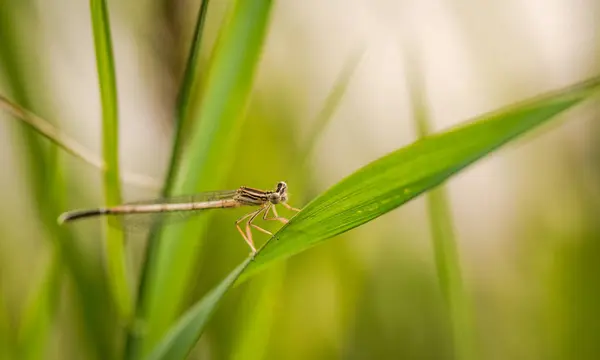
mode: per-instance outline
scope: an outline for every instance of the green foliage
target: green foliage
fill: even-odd
[[[62,288],[53,285],[59,281],[62,268],[56,264],[63,264],[73,284],[75,296],[81,306],[75,310],[80,311],[80,320],[85,339],[95,357],[100,358],[113,358],[112,325],[112,314],[106,305],[108,300],[102,274],[95,262],[83,255],[80,244],[68,232],[57,225],[56,218],[64,210],[65,190],[65,183],[62,172],[57,162],[57,148],[49,147],[40,136],[39,128],[19,128],[19,138],[24,139],[23,163],[28,171],[25,182],[29,184],[36,205],[34,209],[43,226],[47,242],[52,247],[51,258],[39,287],[33,290],[23,314],[23,323],[19,325],[17,344],[18,356],[23,358],[41,356],[48,345],[48,338],[51,333],[51,322],[56,321],[57,307],[56,298]],[[26,17],[30,4],[26,1],[3,5],[0,15],[0,35],[2,50],[0,54],[0,63],[8,85],[16,102],[27,108],[33,108],[32,94],[26,84],[29,79],[25,74],[34,75],[39,71],[30,62],[24,63],[22,59],[39,59],[39,54],[27,53],[18,42],[23,40],[19,23],[11,18],[17,14]],[[43,85],[38,81],[37,86]]]
[[[48,341],[55,338],[77,349],[83,346],[88,353],[76,357],[107,359],[182,359],[207,346],[197,344],[202,334],[207,331],[216,350],[211,358],[225,358],[218,351],[226,351],[235,359],[245,358],[248,352],[256,359],[281,355],[268,343],[269,334],[277,334],[277,345],[284,349],[308,347],[301,336],[280,337],[276,321],[287,321],[296,314],[281,308],[282,294],[301,303],[310,302],[312,294],[294,292],[294,261],[282,261],[379,217],[430,190],[430,212],[438,277],[453,320],[457,358],[468,358],[472,345],[469,308],[464,292],[449,210],[440,185],[478,160],[489,156],[498,148],[541,125],[594,94],[600,85],[598,78],[482,116],[452,129],[431,135],[420,122],[422,139],[372,162],[316,197],[262,246],[254,259],[248,258],[220,282],[220,272],[229,272],[233,259],[226,244],[229,228],[205,215],[192,222],[160,229],[156,228],[150,237],[136,304],[129,286],[123,234],[112,227],[107,227],[104,270],[98,260],[80,248],[86,238],[77,239],[66,229],[56,226],[56,216],[66,208],[66,174],[57,160],[60,148],[102,170],[106,205],[121,202],[120,180],[133,179],[137,184],[146,180],[119,172],[118,104],[110,26],[106,0],[91,0],[91,17],[102,106],[102,160],[49,123],[0,97],[0,104],[28,125],[23,127],[24,155],[22,161],[26,166],[35,210],[51,248],[44,272],[29,292],[21,313],[12,317],[13,304],[7,304],[0,294],[0,355],[28,359],[53,357],[49,350],[60,347]],[[231,175],[234,164],[254,172],[257,166],[239,159],[268,158],[271,165],[245,177],[264,182],[281,179],[281,173],[292,175],[295,193],[305,196],[312,176],[307,159],[339,105],[362,55],[352,55],[330,91],[305,143],[295,144],[281,133],[297,131],[279,121],[295,112],[282,105],[285,95],[268,103],[266,111],[246,120],[253,82],[270,21],[273,2],[268,0],[236,0],[222,25],[207,69],[200,68],[209,1],[201,1],[175,111],[176,127],[173,152],[164,192],[166,196],[221,189],[241,175]],[[566,302],[553,304],[566,326],[556,333],[565,358],[577,353],[581,339],[569,333],[569,329],[591,334],[596,326],[586,322],[594,313],[593,299],[598,297],[591,277],[580,284],[575,281],[594,271],[565,271],[557,265],[558,287],[548,286],[548,299],[560,296],[561,290],[570,294]],[[384,355],[387,343],[410,345],[411,321],[422,321],[414,314],[392,313],[387,302],[378,303],[367,290],[361,307],[346,299],[364,290],[356,284],[353,290],[344,289],[336,299],[333,289],[326,297],[337,310],[356,312],[376,327],[380,309],[396,323],[392,340],[369,328],[372,344]],[[19,59],[32,58],[22,54],[17,33],[8,11],[0,13],[0,66],[16,102],[29,109],[35,104],[27,90],[24,64]],[[219,305],[230,312],[243,306],[235,291],[257,297],[242,321],[228,312],[218,325],[228,330],[227,339],[209,324]],[[595,242],[587,240],[582,248],[569,249],[565,258],[569,268],[575,268],[582,258],[592,262]],[[389,287],[397,286],[398,270],[406,266],[374,273],[376,278]],[[354,347],[326,341],[319,353],[325,359]],[[308,311],[315,319],[303,319],[303,331],[321,336],[319,314]],[[438,340],[428,326],[419,323],[419,334],[429,348]],[[419,267],[407,288],[398,292],[423,288],[426,278]],[[230,290],[265,269],[279,270],[268,277]],[[303,275],[318,283],[329,275],[319,267]],[[344,324],[342,338],[366,332]],[[589,355],[594,353],[594,336],[585,337]],[[343,264],[352,269],[343,275],[359,273],[360,264]],[[207,293],[189,307],[191,294]],[[571,305],[573,299],[585,299],[575,311]],[[16,3],[5,6],[11,10],[27,8]],[[247,141],[254,145],[269,142],[252,152]],[[71,294],[66,310],[58,307]],[[593,214],[598,205],[589,205],[588,213]],[[594,240],[594,225],[586,237]],[[208,246],[219,247],[219,252],[209,252]],[[299,265],[319,263],[312,258]],[[423,355],[406,351],[409,358]],[[208,268],[198,276],[198,267]],[[297,357],[306,357],[307,352],[298,352]],[[398,237],[397,231],[384,234]],[[217,282],[212,291],[203,291]],[[360,358],[352,352],[347,358]],[[69,357],[61,352],[57,357]]]
[[[238,0],[228,20],[222,29],[207,72],[199,108],[188,110],[195,115],[196,120],[178,166],[167,188],[167,194],[187,194],[221,188],[230,170],[230,162],[222,160],[234,158],[256,67],[262,47],[271,9],[271,1]],[[206,228],[209,216],[203,216],[195,222],[167,228],[151,239],[148,252],[146,272],[140,295],[140,311],[145,330],[142,347],[142,354],[146,354],[157,342],[179,313],[182,301],[185,297],[201,247],[198,240]],[[191,55],[190,60],[198,58]]]
[[[231,351],[233,359],[254,359],[258,360],[264,358],[275,320],[274,311],[286,275],[286,264],[282,263],[272,267],[270,273],[257,281],[245,295],[244,305],[245,313],[248,314],[239,327],[234,346]],[[345,95],[363,56],[365,51],[355,53],[348,59],[335,80],[321,108],[313,122],[307,139],[291,157],[298,161],[293,161],[295,170],[290,171],[294,180],[294,193],[306,191],[308,181],[313,175],[311,169],[308,165],[310,156],[315,151],[315,146],[326,128],[332,121]]]
[[[327,239],[363,224],[403,204],[438,185],[467,166],[506,143],[550,119],[593,94],[600,84],[600,77],[587,82],[486,115],[462,126],[437,134],[429,136],[407,147],[398,150],[370,164],[338,183],[306,206],[264,246],[244,274],[244,279],[274,261],[280,260],[303,251]]]
[[[238,267],[214,290],[183,316],[159,345],[159,349],[175,348],[178,354],[188,353],[194,344],[192,340],[198,338],[204,329],[206,319],[217,305],[224,292],[241,276],[241,282],[277,261],[306,250],[329,238],[347,231],[374,219],[407,202],[419,195],[438,186],[451,176],[515,138],[553,118],[561,112],[586,99],[600,89],[600,77],[592,80],[476,119],[459,127],[423,139],[373,162],[341,181],[315,199],[277,233],[260,249],[252,261],[247,261]],[[166,354],[167,350],[156,350],[161,354]]]

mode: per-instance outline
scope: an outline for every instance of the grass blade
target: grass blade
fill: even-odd
[[[47,139],[66,152],[82,160],[86,163],[102,171],[106,172],[107,170],[103,160],[101,158],[69,136],[55,127],[49,122],[12,102],[0,94],[0,108],[2,108],[16,119],[23,121],[39,134]],[[160,185],[156,180],[144,175],[132,173],[123,173],[121,179],[123,182],[141,187],[153,189],[159,189]]]
[[[278,306],[282,300],[286,277],[287,269],[285,263],[282,262],[273,266],[267,273],[253,281],[252,285],[244,295],[242,315],[242,320],[236,319],[239,325],[236,327],[240,332],[235,338],[229,359],[234,360],[259,360],[264,359],[268,351],[268,345],[271,340],[277,315]],[[199,329],[201,333],[204,329]],[[249,304],[248,308],[244,307]]]
[[[365,51],[364,49],[360,49],[347,60],[341,72],[337,77],[335,82],[326,99],[325,100],[324,105],[319,112],[312,128],[309,134],[307,143],[303,146],[307,153],[305,155],[303,163],[307,161],[309,153],[313,150],[322,133],[330,122],[338,108],[341,101],[344,97],[349,84],[352,79],[354,74],[364,55]]]
[[[202,95],[201,108],[191,110],[198,122],[191,128],[191,136],[171,182],[167,187],[167,194],[184,194],[222,187],[224,181],[230,170],[231,159],[235,157],[237,139],[240,134],[255,71],[264,40],[272,2],[268,0],[237,0],[228,21],[222,30],[208,70]],[[198,241],[206,227],[208,217],[207,213],[194,222],[180,226],[175,225],[163,230],[150,244],[147,267],[140,297],[143,321],[146,331],[142,346],[142,354],[147,354],[159,340],[179,314],[181,303],[189,288],[189,282],[201,248]]]
[[[242,281],[274,261],[283,259],[308,249],[327,239],[361,225],[396,208],[423,193],[434,188],[469,165],[522,134],[544,123],[563,111],[588,98],[600,87],[600,78],[594,78],[589,81],[488,114],[453,129],[430,136],[375,161],[346,178],[315,199],[267,242],[242,276]]]
[[[45,120],[15,104],[0,94],[0,107],[17,119],[21,120],[33,128],[37,132],[70,154],[99,169],[103,169],[104,165],[101,159],[73,139],[72,139]]]
[[[13,335],[11,322],[9,318],[8,311],[5,301],[5,295],[3,287],[0,286],[0,360],[8,359],[12,359],[16,357],[16,352],[14,349],[16,342]]]
[[[90,0],[92,23],[101,97],[102,107],[103,138],[102,142],[104,162],[107,170],[104,174],[104,184],[105,202],[107,206],[121,204],[121,195],[119,178],[118,141],[118,112],[116,83],[108,12],[105,0]],[[114,300],[119,314],[122,319],[129,319],[132,313],[132,301],[130,289],[127,278],[125,258],[124,237],[122,231],[114,227],[106,226],[106,256],[109,279]]]
[[[201,335],[202,331],[210,317],[225,294],[252,260],[249,258],[241,264],[223,281],[200,301],[184,314],[180,319],[163,338],[154,349],[147,358],[152,360],[167,359],[184,359],[193,348]]]
[[[62,258],[59,254],[53,253],[49,265],[45,273],[41,284],[32,295],[19,331],[19,356],[23,359],[42,359],[46,351],[47,339],[51,329],[61,288],[60,283],[62,272],[62,264],[58,261]],[[55,253],[59,249],[54,249]]]
[[[200,57],[202,41],[202,36],[204,32],[206,16],[210,0],[203,0],[198,11],[195,29],[191,48],[189,52],[182,84],[178,98],[177,111],[176,128],[169,170],[167,178],[166,184],[170,184],[172,181],[179,163],[182,149],[185,141],[184,136],[187,130],[191,129],[192,115],[190,111],[190,105],[195,98],[192,91],[199,88],[200,81],[199,77],[200,71]]]
[[[163,190],[163,195],[168,196],[170,185],[173,181],[174,175],[179,166],[180,157],[185,139],[186,130],[191,129],[193,118],[190,110],[190,106],[196,98],[193,91],[199,89],[200,57],[202,40],[202,36],[206,22],[205,20],[210,0],[203,0],[199,8],[191,47],[188,56],[177,103],[174,138],[170,162],[164,189]],[[144,294],[151,259],[156,249],[156,243],[153,238],[150,238],[149,245],[146,250],[138,292],[140,294]],[[130,332],[127,336],[126,345],[127,358],[135,358],[138,344],[138,339],[136,335]],[[144,298],[140,296],[137,310],[140,311],[144,308],[143,304]]]
[[[470,301],[462,279],[459,254],[457,247],[449,202],[444,185],[429,191],[426,197],[427,201],[427,209],[433,244],[434,254],[438,279],[449,313],[449,319],[452,326],[453,345],[456,359],[461,360],[475,359],[475,339],[474,324],[472,319]],[[413,114],[419,138],[426,138],[431,132],[431,126],[425,96],[424,84],[421,77],[420,68],[416,58],[412,58],[408,56],[409,92],[411,96]]]

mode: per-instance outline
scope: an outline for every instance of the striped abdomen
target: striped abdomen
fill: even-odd
[[[244,205],[235,199],[226,199],[224,200],[219,200],[200,202],[178,203],[133,204],[127,204],[113,207],[92,209],[77,210],[64,213],[58,218],[59,223],[63,223],[85,218],[103,215],[136,214],[188,211],[209,209],[238,207]]]

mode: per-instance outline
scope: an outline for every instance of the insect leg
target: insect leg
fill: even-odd
[[[288,209],[293,211],[298,212],[302,210],[293,207],[286,203],[282,202],[281,205],[282,205]]]
[[[260,213],[266,210],[267,210],[268,206],[262,206],[260,209],[252,213],[249,219],[246,223],[246,236],[253,244],[252,237],[251,226],[253,225],[252,222]],[[256,252],[255,248],[254,251]]]
[[[262,232],[271,236],[273,236],[273,234],[269,231],[260,227],[257,225],[253,223],[250,223],[250,226]],[[274,211],[274,206],[271,204],[270,204],[266,206],[266,209],[263,214],[263,219],[267,219],[266,218],[270,210],[273,209]]]
[[[274,217],[267,217],[268,213],[268,211],[264,213],[263,219],[266,220],[273,221],[271,220],[279,221],[285,224],[286,224],[290,221],[289,220],[283,217],[280,217],[277,212],[275,206],[271,206]]]
[[[236,221],[235,224],[237,229],[247,243],[249,245],[251,249],[253,254],[256,253],[256,249],[253,242],[251,235],[248,238],[247,236],[241,228],[240,223],[247,218],[252,216],[256,216],[262,209],[258,210],[245,215],[241,218]]]

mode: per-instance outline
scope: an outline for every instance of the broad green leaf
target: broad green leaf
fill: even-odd
[[[396,208],[423,193],[434,188],[475,161],[487,155],[518,136],[553,118],[559,113],[588,98],[600,89],[600,77],[481,117],[461,126],[423,139],[389,154],[369,164],[341,181],[311,202],[260,249],[253,261],[247,260],[237,268],[208,296],[198,302],[192,309],[185,313],[162,340],[152,354],[159,354],[152,359],[182,359],[193,346],[203,331],[207,318],[229,286],[245,280],[276,261],[281,260],[308,249],[327,239],[361,225]],[[179,352],[170,353],[164,349],[175,349]]]
[[[364,167],[340,182],[315,199],[267,242],[242,276],[246,278],[276,260],[281,260],[310,248],[327,239],[361,225],[390,211],[440,184],[451,176],[520,135],[544,123],[563,111],[584,100],[598,90],[600,77],[592,80],[485,115],[452,129],[425,138],[389,154]]]
[[[104,184],[105,204],[109,206],[121,203],[121,194],[119,176],[119,167],[118,152],[119,148],[118,133],[118,113],[117,94],[113,54],[108,11],[105,0],[90,0],[91,14],[102,107],[102,144],[104,161],[106,168],[104,175]],[[130,318],[133,310],[133,304],[130,287],[128,283],[125,259],[124,234],[116,227],[106,226],[106,256],[108,275],[114,300],[121,318],[126,320]]]
[[[171,182],[167,186],[167,194],[186,194],[221,188],[230,170],[231,161],[222,160],[235,158],[238,140],[245,116],[245,111],[267,27],[272,2],[268,0],[237,0],[231,14],[221,31],[203,85],[200,109],[189,109],[195,116],[196,121],[191,128],[191,133]],[[202,247],[200,241],[210,215],[206,214],[193,222],[162,229],[158,235],[151,238],[140,294],[140,309],[145,331],[141,349],[143,356],[150,351],[179,315],[181,304],[190,287],[191,277]],[[137,349],[133,349],[131,357],[136,357]]]

